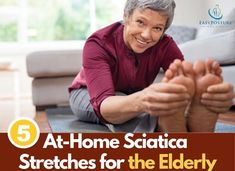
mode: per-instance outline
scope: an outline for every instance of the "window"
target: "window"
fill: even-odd
[[[0,0],[0,42],[32,42],[55,41],[80,40],[85,40],[91,33],[100,28],[111,23],[122,19],[122,16],[125,0],[51,0],[42,0],[38,1],[32,0]]]
[[[0,41],[2,42],[17,41],[17,18],[18,14],[17,9],[17,0],[0,0]]]

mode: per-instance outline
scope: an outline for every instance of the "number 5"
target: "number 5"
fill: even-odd
[[[19,125],[18,130],[18,135],[20,135],[16,138],[20,141],[23,142],[27,142],[30,138],[30,131],[29,133],[30,126],[28,125]]]

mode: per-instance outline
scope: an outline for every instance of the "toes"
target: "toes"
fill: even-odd
[[[195,62],[193,66],[194,71],[196,75],[197,76],[201,76],[205,75],[206,70],[205,65],[206,64],[202,61],[199,60],[195,61]]]
[[[210,73],[216,75],[217,76],[221,76],[222,72],[222,70],[218,62],[210,59],[208,59],[208,61],[207,59],[205,63],[206,69],[206,73]]]
[[[182,61],[178,59],[177,58],[174,62],[177,68],[177,69],[176,73],[177,71],[177,75],[183,75],[184,74],[182,65]]]
[[[161,81],[167,82],[173,78],[174,77],[178,75],[178,63],[176,60],[172,63],[171,63],[168,69],[165,73],[164,77],[166,77]]]
[[[173,78],[174,74],[173,73],[169,68],[165,73],[165,77],[169,80]]]
[[[194,75],[193,66],[190,62],[184,61],[182,63],[183,70],[185,75],[188,76],[193,77]]]
[[[170,65],[168,70],[169,70],[173,73],[172,77],[176,75],[177,69],[177,65],[176,67],[175,63],[173,63]]]
[[[162,81],[160,82],[166,83],[170,80],[166,77],[163,77]]]
[[[222,74],[222,69],[221,68],[217,68],[219,69],[215,70],[215,73],[217,76],[221,76]]]
[[[183,67],[181,63],[178,67],[178,75],[184,75]]]
[[[218,62],[214,61],[212,65],[212,69],[215,75],[216,74],[217,76],[221,76],[222,72],[222,70]]]
[[[205,62],[206,74],[212,73],[210,74],[215,74],[212,66],[213,66],[214,61],[210,59],[207,59]]]
[[[182,68],[181,71],[179,69],[181,65],[181,61],[177,59],[175,60],[174,61],[170,66],[169,68],[172,72],[173,73],[173,77],[176,76],[177,76],[181,73],[180,72],[182,73]]]
[[[168,70],[171,70],[174,74],[177,70],[177,66],[173,63],[172,63],[169,68]]]

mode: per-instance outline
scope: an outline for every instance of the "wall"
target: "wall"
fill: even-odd
[[[208,0],[206,1],[208,6],[213,6],[215,4],[219,4],[221,8],[223,11],[224,16],[226,16],[226,14],[228,14],[234,7],[235,9],[235,0]]]
[[[199,20],[204,20],[208,19],[208,14],[207,12],[209,8],[212,8],[216,5],[214,4],[219,4],[221,8],[224,15],[225,16],[231,9],[235,8],[235,0],[175,0],[176,4],[175,17],[173,24],[178,25],[185,25],[189,26],[198,27],[198,24]]]

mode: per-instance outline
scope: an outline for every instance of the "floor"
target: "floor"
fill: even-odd
[[[44,112],[37,112],[35,119],[35,120],[37,123],[39,127],[41,133],[50,133],[51,131],[51,129],[49,125],[47,120],[46,113]]]
[[[32,103],[31,97],[22,97],[19,101],[19,109],[17,112],[15,109],[15,102],[12,97],[10,97],[6,99],[0,99],[0,131],[2,132],[6,132],[8,127],[12,120],[19,116],[22,117],[35,118],[36,113],[35,110],[35,109]]]
[[[43,111],[40,112],[35,110],[35,108],[32,103],[31,98],[32,97],[28,97],[26,98],[22,98],[20,101],[20,112],[19,116],[22,117],[28,117],[35,120],[37,123],[39,127],[41,133],[46,133],[51,132],[51,130],[47,120],[45,112]],[[12,121],[13,120],[16,118],[14,107],[15,107],[14,100],[9,98],[9,99],[2,100],[1,98],[0,103],[0,132],[7,132],[8,127]]]
[[[1,54],[0,57],[0,63],[2,62],[7,63],[5,62],[9,62],[11,63],[10,67],[14,69],[7,70],[2,68],[0,68],[0,132],[6,132],[8,126],[11,121],[15,118],[19,116],[21,117],[25,117],[34,118],[36,113],[35,114],[35,109],[32,103],[31,90],[31,84],[32,78],[31,78],[27,75],[26,64],[26,56],[27,55],[23,54],[16,56],[9,56]]]

